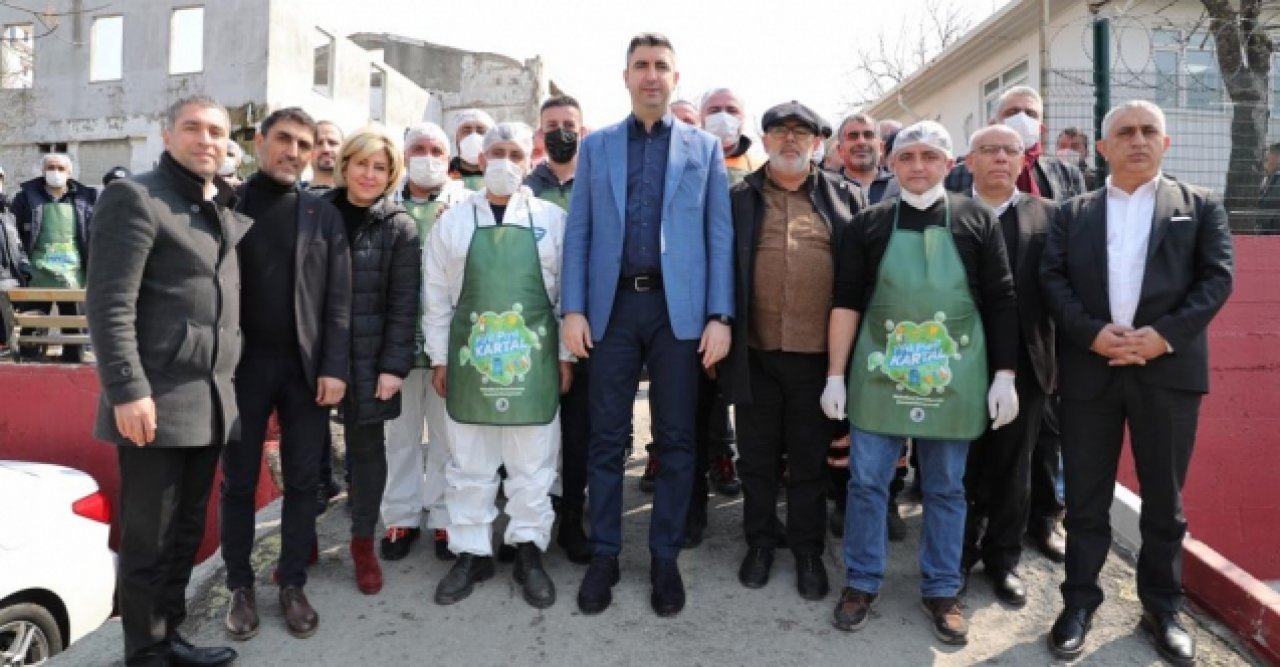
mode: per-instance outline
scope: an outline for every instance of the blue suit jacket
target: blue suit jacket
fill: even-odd
[[[661,226],[661,263],[667,308],[674,335],[679,339],[700,339],[708,314],[734,315],[733,270],[733,231],[726,170],[718,138],[676,120],[673,124],[664,190]],[[561,304],[564,313],[582,313],[588,318],[594,341],[604,337],[622,272],[627,182],[627,128],[632,118],[589,134],[582,142],[566,226],[563,251]]]

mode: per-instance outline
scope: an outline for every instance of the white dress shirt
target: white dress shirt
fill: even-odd
[[[1131,194],[1113,186],[1110,175],[1106,180],[1106,239],[1108,270],[1108,292],[1112,323],[1131,327],[1139,303],[1153,218],[1156,193],[1161,174],[1157,174],[1152,180],[1141,185]]]
[[[992,207],[995,214],[998,218],[1012,206],[1016,205],[1020,198],[1021,193],[1015,186],[1009,198],[998,206]],[[972,198],[980,203],[987,204],[977,191],[975,186],[972,189]]]

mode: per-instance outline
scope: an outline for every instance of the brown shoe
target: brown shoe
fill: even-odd
[[[932,619],[933,632],[942,642],[952,645],[967,645],[968,624],[963,614],[958,598],[954,597],[922,598],[922,606],[926,614]]]
[[[232,591],[231,604],[226,614],[225,625],[228,634],[233,640],[244,641],[253,638],[258,632],[260,623],[256,607],[255,593],[253,588],[239,588]]]
[[[284,613],[288,632],[296,638],[307,638],[314,634],[318,625],[318,615],[308,601],[301,587],[293,586],[288,586],[281,588],[279,595],[280,605]]]
[[[844,631],[853,631],[858,630],[865,626],[870,616],[870,612],[878,600],[879,595],[863,591],[849,587],[845,587],[833,613],[833,626]]]

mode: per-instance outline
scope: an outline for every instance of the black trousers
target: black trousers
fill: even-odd
[[[1182,541],[1187,530],[1180,497],[1193,449],[1202,394],[1143,384],[1136,368],[1118,368],[1099,396],[1087,401],[1063,397],[1061,418],[1067,508],[1065,522],[1067,532],[1065,578],[1061,590],[1065,605],[1093,609],[1102,603],[1103,592],[1096,582],[1111,546],[1109,513],[1124,434],[1128,427],[1142,501],[1140,528],[1142,543],[1137,565],[1137,591],[1144,608],[1154,611],[1177,611],[1182,604]]]
[[[753,401],[738,411],[739,470],[744,496],[744,530],[748,546],[774,548],[786,543],[796,555],[821,555],[825,544],[827,470],[826,455],[830,442],[830,427],[819,402],[825,386],[827,355],[760,351],[752,349],[748,351],[749,377]],[[785,529],[778,520],[776,506],[779,489],[779,464],[784,453],[787,461],[787,519]]]
[[[354,424],[348,419],[344,424],[347,469],[350,474],[348,494],[351,507],[351,534],[353,538],[364,538],[373,537],[377,527],[380,505],[386,482],[387,468],[385,449],[385,421]]]
[[[1032,457],[1030,510],[1027,531],[1033,537],[1043,537],[1046,531],[1051,530],[1065,508],[1057,493],[1057,483],[1061,470],[1061,431],[1059,426],[1060,400],[1057,395],[1051,395],[1046,398],[1041,426]]]
[[[328,408],[315,403],[316,389],[307,381],[297,352],[270,355],[248,349],[237,370],[236,381],[237,402],[241,418],[241,440],[229,442],[222,455],[223,476],[220,503],[220,530],[222,555],[227,568],[226,582],[229,589],[250,588],[255,584],[251,558],[256,524],[254,502],[261,466],[263,446],[268,420],[273,410],[277,411],[281,430],[280,453],[284,486],[281,526],[281,547],[278,571],[281,586],[304,586],[306,582],[306,563],[315,538],[316,498],[321,456],[326,443]]]
[[[186,618],[185,591],[204,532],[207,504],[222,446],[178,447],[150,447],[119,446],[118,453],[120,476],[120,507],[121,535],[119,547],[117,597],[124,637],[126,664],[131,665],[168,665],[168,640]]]
[[[563,509],[580,512],[584,510],[587,479],[587,454],[590,438],[589,399],[590,394],[589,387],[588,359],[580,359],[574,366],[572,385],[569,392],[561,397],[562,463],[562,485],[561,496]]]
[[[968,569],[981,559],[988,573],[999,574],[1014,571],[1020,560],[1022,535],[1026,530],[1030,503],[1032,459],[1041,425],[1045,396],[1029,366],[1024,364],[1020,367],[1015,384],[1020,406],[1018,418],[997,430],[988,430],[970,447],[965,476],[965,485],[968,502],[963,559],[964,568]]]

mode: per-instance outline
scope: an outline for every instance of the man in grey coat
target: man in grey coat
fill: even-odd
[[[235,247],[253,222],[232,210],[235,195],[215,174],[226,155],[230,121],[224,108],[209,97],[193,96],[177,101],[165,115],[163,137],[166,150],[154,171],[118,183],[105,190],[91,243],[86,310],[102,388],[94,436],[118,446],[121,483],[118,598],[128,665],[226,665],[237,659],[229,647],[196,648],[176,633],[186,614],[185,590],[203,533],[207,502],[222,446],[238,434],[239,421],[232,379],[240,355],[239,298],[240,271]]]

